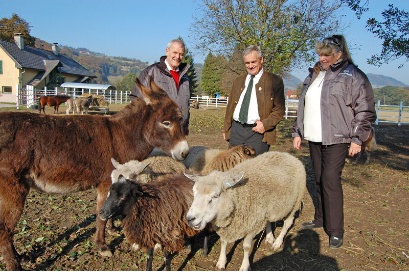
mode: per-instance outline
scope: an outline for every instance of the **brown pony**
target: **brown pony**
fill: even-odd
[[[156,146],[176,159],[181,160],[187,155],[188,145],[181,126],[182,116],[181,110],[173,100],[151,80],[149,88],[144,86],[136,79],[137,86],[141,91],[143,98],[136,99],[121,111],[109,117],[97,115],[43,115],[27,112],[0,112],[0,252],[8,270],[22,270],[13,243],[13,233],[22,213],[29,190],[33,188],[48,193],[69,193],[97,188],[97,215],[106,198],[111,184],[110,175],[113,169],[111,157],[121,163],[131,160],[144,160]],[[96,244],[102,256],[113,256],[105,241],[105,222],[96,218]]]
[[[40,107],[39,112],[40,114],[42,110],[45,115],[45,105],[50,106],[54,106],[54,113],[58,113],[59,105],[66,102],[70,97],[70,96],[61,95],[58,95],[54,96],[42,96],[39,100]]]

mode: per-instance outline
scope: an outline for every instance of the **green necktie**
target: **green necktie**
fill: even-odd
[[[253,80],[254,76],[252,74],[250,80],[251,81],[249,81],[245,95],[243,99],[239,115],[239,121],[242,125],[243,124],[247,123],[248,113],[250,100],[253,86]]]

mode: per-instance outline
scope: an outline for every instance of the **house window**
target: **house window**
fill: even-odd
[[[0,60],[0,74],[3,74],[3,69],[2,60]]]
[[[11,95],[12,91],[12,87],[10,86],[2,86],[2,93],[10,93]]]

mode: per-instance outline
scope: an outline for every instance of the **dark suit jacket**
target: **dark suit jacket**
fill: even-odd
[[[259,115],[266,131],[264,134],[263,141],[271,145],[276,143],[276,131],[275,129],[277,125],[283,118],[285,111],[284,84],[282,78],[279,76],[271,73],[264,70],[262,75],[259,81],[256,85],[256,91]],[[237,105],[241,94],[245,87],[245,81],[247,74],[244,74],[235,79],[230,93],[226,111],[223,131],[226,136],[226,140],[230,140],[230,135],[234,111]]]

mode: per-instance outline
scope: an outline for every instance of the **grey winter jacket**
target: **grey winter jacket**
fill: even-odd
[[[148,67],[141,72],[138,78],[143,85],[147,86],[149,83],[149,76],[153,76],[154,82],[168,94],[170,98],[174,100],[178,104],[182,111],[183,117],[183,126],[185,134],[187,135],[189,130],[188,130],[190,114],[190,84],[187,72],[190,66],[189,64],[182,63],[179,67],[179,74],[180,78],[179,85],[179,89],[177,89],[176,85],[172,76],[167,68],[165,61],[166,56],[162,56],[159,62],[153,64]],[[135,87],[131,92],[131,101],[137,97],[141,97],[140,91]]]
[[[369,138],[372,123],[376,120],[376,115],[374,97],[372,87],[366,75],[353,64],[344,60],[330,66],[325,75],[322,88],[321,99],[322,141],[322,145],[328,145],[353,142],[360,145]],[[304,106],[306,92],[319,73],[319,63],[317,63],[305,80],[303,86],[299,100],[299,104],[297,114],[297,118],[294,123],[292,131],[292,137],[299,136],[303,138],[303,132]]]

